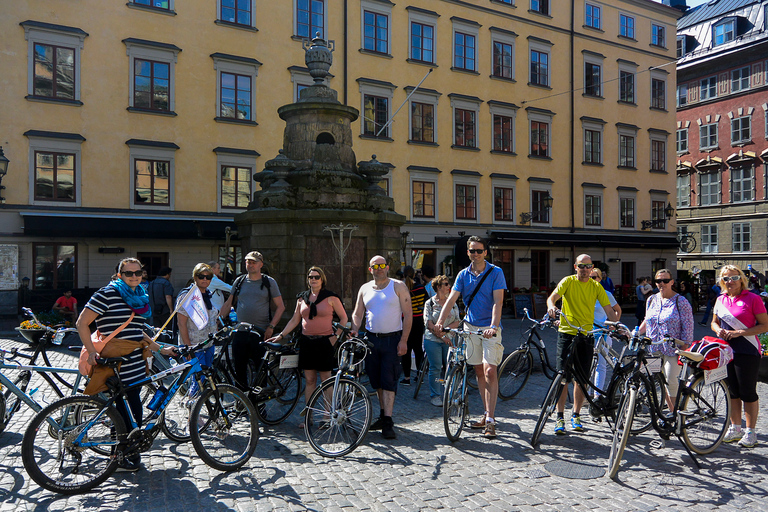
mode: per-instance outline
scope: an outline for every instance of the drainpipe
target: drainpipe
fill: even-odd
[[[348,0],[344,0],[343,5],[343,79],[343,103],[346,107],[348,104]]]
[[[574,128],[575,122],[575,104],[574,95],[576,94],[574,80],[574,68],[575,64],[574,57],[575,4],[575,0],[571,0],[570,4],[571,8],[570,31],[570,88],[571,92],[570,101],[570,127],[569,169],[570,187],[570,214],[571,220],[570,232],[575,234],[575,190],[574,161],[575,139],[575,132]],[[572,261],[575,261],[576,256],[575,251],[575,245],[572,245],[571,251],[572,253]]]

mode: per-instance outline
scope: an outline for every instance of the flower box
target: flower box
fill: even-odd
[[[37,344],[46,332],[46,329],[31,329],[19,327],[14,328],[28,341],[33,344]]]

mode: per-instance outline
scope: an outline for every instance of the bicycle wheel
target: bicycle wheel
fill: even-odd
[[[187,395],[187,385],[183,385],[171,399],[164,411],[163,416],[160,422],[162,431],[168,438],[177,443],[185,443],[190,441],[191,437],[189,433],[189,421],[191,408],[195,400]]]
[[[233,386],[221,384],[214,389],[206,388],[193,406],[190,415],[190,424],[200,426],[189,430],[193,447],[202,460],[208,465],[220,471],[231,471],[240,469],[251,457],[256,448],[259,435],[258,421],[255,408],[245,393]]]
[[[498,372],[499,378],[499,397],[503,400],[508,400],[514,397],[523,389],[529,378],[532,370],[533,362],[533,357],[529,350],[520,348],[514,351],[505,359],[499,368]]]
[[[370,398],[364,386],[351,379],[342,377],[337,387],[334,379],[328,379],[315,390],[310,398],[305,417],[305,433],[312,448],[319,454],[326,457],[340,457],[350,453],[361,444],[367,434],[372,415]]]
[[[477,375],[476,375],[474,366],[467,365],[467,377],[466,381],[468,386],[474,390],[478,389]]]
[[[530,442],[531,446],[535,448],[539,441],[539,439],[548,419],[555,410],[559,398],[562,392],[564,384],[563,385],[562,373],[558,373],[553,380],[542,404],[541,411]]]
[[[683,413],[681,419],[684,423],[682,427],[683,440],[688,447],[697,454],[708,454],[715,450],[721,443],[729,423],[731,402],[727,385],[724,381],[718,381],[708,385],[704,383],[704,377],[700,376],[689,386],[690,394],[687,394],[680,409]]]
[[[609,459],[609,468],[608,477],[614,479],[618,473],[624,450],[630,433],[634,415],[637,398],[637,388],[631,387],[628,391],[628,393],[623,396],[617,417]]]
[[[8,389],[3,392],[4,404],[3,411],[0,411],[0,431],[1,433],[10,422],[15,413],[19,410],[22,403],[18,396]],[[23,372],[15,378],[13,382],[16,387],[25,392],[26,392],[31,375],[29,372]]]
[[[643,378],[642,383],[638,390],[633,422],[630,431],[631,435],[637,435],[648,431],[652,425],[651,407],[653,407],[651,393],[653,393],[648,386],[653,386],[660,405],[663,409],[666,402],[665,397],[666,393],[661,374],[655,372],[649,379]]]
[[[443,400],[443,413],[444,427],[446,435],[451,442],[458,440],[463,429],[467,411],[465,382],[465,365],[457,365],[451,371],[446,378],[446,383]]]
[[[268,425],[276,425],[282,422],[292,413],[299,401],[301,388],[301,373],[297,368],[280,369],[271,367],[267,370],[269,374],[268,383],[264,386],[265,390],[255,396],[254,402],[259,420]]]
[[[77,395],[63,398],[46,407],[34,416],[27,427],[22,441],[21,452],[23,465],[31,478],[44,489],[63,494],[76,494],[90,490],[105,481],[117,468],[118,458],[111,455],[104,455],[90,448],[100,446],[111,454],[119,439],[126,436],[126,428],[122,418],[114,407],[104,408],[105,402],[93,397]],[[77,423],[78,410],[80,417],[92,418],[101,411],[99,419],[93,422]],[[85,437],[78,443],[75,439],[86,429]]]
[[[419,391],[425,379],[428,378],[429,364],[428,359],[425,354],[421,367],[420,366],[419,375],[416,384],[414,392],[414,398],[415,400],[418,396]]]

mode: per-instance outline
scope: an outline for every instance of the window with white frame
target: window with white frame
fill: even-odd
[[[173,210],[175,201],[174,196],[175,152],[178,148],[177,144],[171,143],[131,139],[127,143],[129,147],[131,178],[131,208],[146,208],[169,210]]]
[[[174,0],[131,0],[130,3],[136,5],[151,7],[156,9],[169,10],[173,10],[173,6]]]
[[[733,252],[751,252],[751,223],[733,223]]]
[[[653,135],[651,137],[651,163],[650,170],[658,172],[666,172],[666,139]]]
[[[391,103],[395,88],[394,84],[365,78],[357,78],[361,95],[361,115],[362,119],[361,126],[363,136],[385,139],[390,139],[391,126],[385,126],[388,120],[391,112]]]
[[[256,79],[261,63],[255,59],[218,53],[211,55],[214,62],[214,68],[217,74],[217,101],[216,120],[223,121],[246,122],[255,122],[255,103]]]
[[[730,172],[731,184],[730,182],[731,194],[731,202],[735,203],[753,201],[755,194],[755,171],[753,165],[744,165],[737,167],[731,167]]]
[[[81,57],[87,33],[78,28],[31,21],[21,22],[28,45],[27,86],[27,99],[37,99],[45,101],[56,101],[80,104],[80,79]]]
[[[604,123],[594,120],[582,119],[582,125],[584,137],[584,152],[583,159],[584,163],[595,164],[603,164],[602,158],[603,136]]]
[[[717,76],[711,76],[700,81],[700,100],[702,101],[717,97]]]
[[[494,220],[498,222],[515,222],[515,191],[514,180],[506,183],[495,182],[493,186],[494,194]]]
[[[251,201],[253,192],[252,187],[252,181],[253,170],[256,166],[256,160],[259,154],[252,150],[242,150],[218,147],[214,150],[217,156],[218,194],[218,211],[244,210]]]
[[[630,196],[622,193],[619,198],[620,227],[628,229],[635,227],[635,196]]]
[[[688,88],[687,84],[677,85],[677,99],[676,103],[677,107],[681,107],[687,105],[688,95]]]
[[[327,23],[327,11],[326,0],[293,0],[294,6],[294,34],[299,37],[304,38],[314,38],[319,31],[320,38],[325,38]]]
[[[590,3],[585,3],[585,25],[588,27],[600,30],[602,25],[601,24],[601,7]]]
[[[719,172],[713,172],[709,173],[703,173],[699,175],[699,191],[700,205],[703,206],[716,205],[720,203],[721,184]]]
[[[636,168],[636,144],[637,128],[633,126],[620,123],[617,125],[619,142],[619,157],[618,166],[628,168]]]
[[[493,120],[492,137],[493,144],[492,151],[503,153],[507,153],[514,154],[516,150],[515,135],[515,125],[517,109],[515,105],[491,100],[488,102],[491,115]]]
[[[512,32],[491,28],[492,48],[492,77],[515,80],[515,49],[516,35]]]
[[[751,141],[751,116],[745,116],[741,117],[738,117],[731,120],[731,144],[737,144],[745,143]]]
[[[435,45],[437,21],[438,13],[426,12],[422,9],[408,8],[410,29],[409,48],[409,56],[411,60],[423,63],[434,63],[436,58],[435,53],[436,49]]]
[[[676,151],[679,155],[688,151],[688,128],[684,128],[676,130]]]
[[[623,37],[634,39],[635,35],[635,21],[634,17],[624,14],[620,14],[620,30],[619,35]]]
[[[478,190],[479,178],[474,171],[464,171],[454,170],[452,172],[454,179],[455,221],[469,221],[476,222],[478,218]]]
[[[243,27],[255,27],[255,0],[217,0],[217,4],[219,16],[219,20],[224,22],[229,23]]]
[[[479,109],[481,101],[479,99],[457,94],[449,94],[453,115],[453,143],[452,147],[473,149],[479,147],[477,121],[479,117]]]
[[[67,204],[73,206],[81,206],[81,183],[82,155],[81,146],[85,138],[79,135],[68,133],[29,131],[24,134],[29,139],[29,181],[30,185],[29,196],[29,202],[34,205]]]
[[[171,44],[129,38],[122,41],[127,48],[130,66],[130,101],[129,110],[133,111],[174,114],[175,106],[175,66],[178,54],[182,50]]]
[[[666,109],[666,80],[659,76],[651,78],[651,108],[662,109],[662,110]]]
[[[602,77],[603,57],[596,54],[584,52],[584,95],[595,97],[602,97]]]
[[[597,189],[585,190],[584,200],[585,224],[588,227],[600,227],[602,224],[602,191],[598,191]]]
[[[544,15],[550,15],[550,4],[549,0],[531,0],[531,11]]]
[[[538,188],[531,188],[531,211],[533,215],[531,219],[531,224],[550,224],[550,208],[546,207],[547,198],[551,196],[551,188],[544,189]],[[538,184],[534,187],[538,187]]]
[[[361,0],[361,5],[362,17],[361,21],[362,27],[362,47],[364,50],[387,55],[390,53],[391,30],[390,23],[393,3],[385,3],[369,0]]]
[[[746,66],[741,68],[737,69],[731,71],[731,92],[737,92],[749,89],[749,83],[750,67]]]
[[[665,209],[666,201],[658,197],[654,198],[652,196],[651,207],[651,221],[652,219],[651,229],[666,229],[666,224],[667,218],[665,213]]]
[[[435,218],[436,183],[433,181],[412,180],[412,193],[413,217],[420,218]]]
[[[437,142],[437,128],[436,117],[438,101],[440,93],[419,89],[411,95],[410,102],[410,141],[415,142],[433,144]],[[405,93],[410,94],[413,89],[406,86]]]
[[[714,25],[712,29],[713,33],[713,46],[718,46],[729,42],[735,39],[736,29],[735,20],[731,18],[720,22]]]
[[[298,66],[292,66],[288,68],[291,76],[293,100],[295,103],[300,97],[300,92],[304,89],[310,87],[315,83],[308,70],[310,69]],[[326,85],[330,85],[331,76],[330,75],[325,78],[324,83]]]
[[[705,124],[700,126],[700,149],[710,149],[718,147],[718,127],[717,123],[711,123],[709,124]]]
[[[686,36],[678,36],[676,40],[676,57],[679,58],[683,57],[687,53],[686,48]]]
[[[690,207],[691,185],[691,175],[687,174],[677,175],[677,186],[676,190],[677,194],[676,200],[677,208],[686,207]]]
[[[637,65],[628,61],[618,60],[619,78],[618,82],[619,88],[619,101],[626,103],[636,104],[635,84],[636,80]]]
[[[529,37],[529,53],[530,57],[529,74],[529,84],[549,87],[551,82],[550,75],[550,57],[552,45],[540,40],[534,40]]]
[[[666,47],[665,27],[657,24],[652,24],[652,33],[651,44],[655,46],[662,47]]]
[[[701,245],[702,243],[701,252],[704,253],[715,253],[719,252],[718,245],[718,227],[716,224],[706,225],[707,224],[701,226]]]
[[[453,69],[475,72],[477,71],[477,43],[479,35],[479,24],[453,18]]]
[[[541,111],[528,109],[529,135],[529,156],[538,157],[551,157],[551,141],[552,135],[551,131],[552,121],[552,115]]]

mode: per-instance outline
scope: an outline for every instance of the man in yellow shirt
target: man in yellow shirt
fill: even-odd
[[[610,302],[604,289],[597,281],[590,279],[590,273],[593,267],[591,256],[582,254],[577,257],[574,267],[576,274],[563,278],[547,300],[548,312],[549,316],[554,319],[558,318],[557,301],[562,298],[562,314],[568,321],[561,319],[558,332],[557,355],[557,370],[561,371],[578,334],[578,330],[567,323],[578,326],[587,331],[591,330],[594,320],[595,304],[597,300],[604,309],[609,320],[618,321],[616,313],[610,306]],[[571,420],[572,430],[580,432],[584,430],[580,418],[580,411],[585,399],[584,392],[579,385],[574,385],[574,404]],[[583,342],[578,345],[578,351],[575,360],[584,375],[589,375],[593,348],[593,342]],[[555,434],[561,435],[565,434],[564,410],[567,397],[567,386],[565,386],[558,401]],[[571,380],[570,371],[566,371],[566,379]]]

